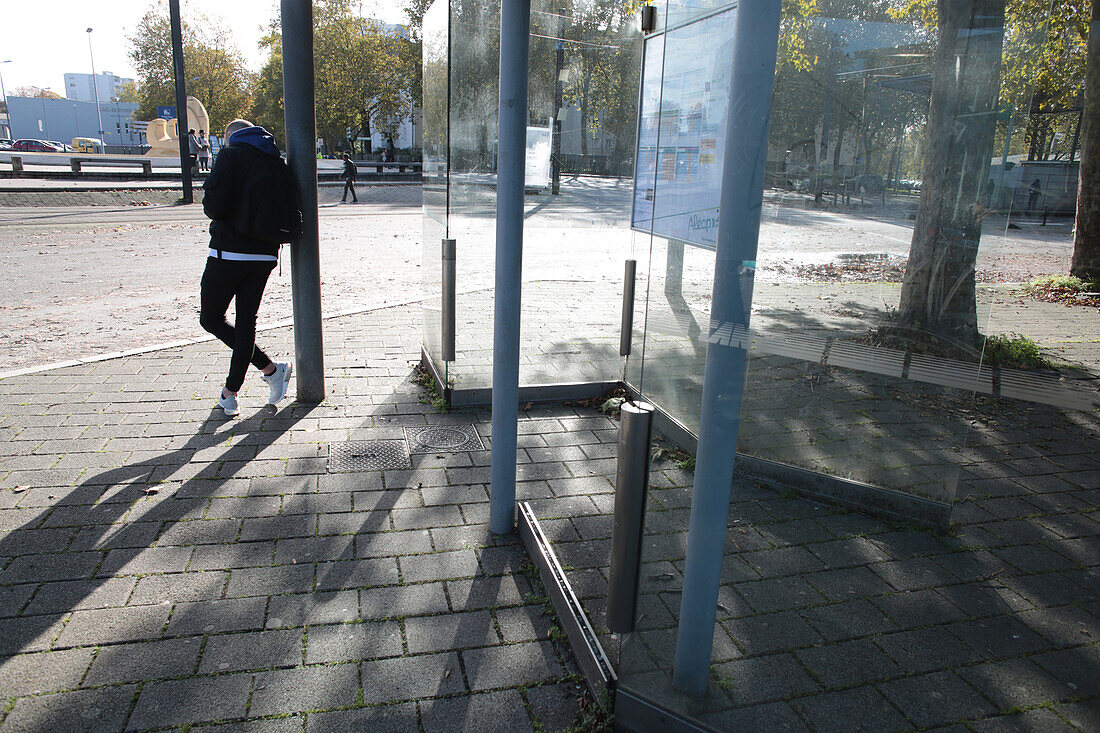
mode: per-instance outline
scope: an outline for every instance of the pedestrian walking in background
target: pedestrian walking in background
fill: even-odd
[[[213,170],[204,182],[203,209],[210,219],[210,247],[201,285],[200,324],[232,349],[229,372],[217,404],[228,417],[239,414],[237,395],[242,386],[249,363],[262,371],[264,380],[269,386],[269,404],[276,404],[285,397],[292,370],[291,363],[274,363],[255,343],[257,314],[268,277],[278,261],[279,244],[243,231],[259,218],[268,218],[267,199],[277,200],[279,192],[256,190],[260,187],[269,187],[280,179],[278,166],[285,167],[272,135],[261,126],[243,126],[227,130],[227,145],[219,151]],[[235,324],[230,326],[225,317],[230,301],[235,299]]]
[[[210,155],[210,143],[206,136],[205,131],[199,130],[198,140],[200,147],[198,156],[199,160],[199,171],[210,171],[209,163]]]
[[[1037,177],[1029,187],[1028,208],[1029,211],[1035,211],[1041,194],[1041,181]]]
[[[195,130],[191,128],[188,132],[189,163],[193,173],[197,171],[198,161],[198,157],[201,150],[201,144]]]
[[[357,166],[351,161],[349,153],[345,152],[343,155],[343,171],[341,175],[346,180],[341,203],[346,203],[348,192],[350,191],[353,199],[353,203],[357,203],[357,198],[354,186],[354,182],[357,175]]]

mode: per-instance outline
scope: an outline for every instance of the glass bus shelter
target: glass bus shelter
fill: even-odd
[[[559,400],[602,395],[617,387],[656,406],[656,432],[691,453],[699,439],[707,348],[743,349],[747,355],[736,445],[738,477],[921,526],[947,527],[965,481],[997,473],[1007,460],[1042,461],[1054,477],[1074,470],[1066,442],[1097,449],[1100,360],[1096,311],[1046,303],[1020,307],[1021,286],[1036,277],[1068,270],[1077,179],[1077,149],[1029,161],[1028,116],[1032,91],[1013,74],[1045,40],[1046,25],[1005,31],[1004,3],[984,3],[995,10],[929,20],[882,11],[877,3],[782,19],[765,159],[757,257],[742,264],[749,327],[712,321],[711,307],[737,3],[720,0],[657,0],[655,26],[644,33],[622,2],[532,0],[520,370],[521,400]],[[490,403],[499,4],[471,0],[437,0],[424,19],[423,359],[455,406]],[[604,585],[575,596],[615,666],[619,689],[704,730],[728,725],[737,699],[715,682],[700,696],[674,690],[671,675],[689,523],[691,493],[650,486],[643,536],[636,632],[612,636],[603,624]],[[744,655],[735,627],[719,607],[711,663]],[[729,515],[726,553],[735,555],[750,517]]]

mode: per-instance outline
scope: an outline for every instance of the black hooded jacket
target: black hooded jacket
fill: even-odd
[[[229,144],[218,153],[210,174],[204,182],[203,210],[212,221],[208,229],[211,236],[210,247],[215,250],[239,253],[277,256],[279,245],[249,237],[236,229],[232,224],[235,207],[239,205],[240,193],[251,176],[255,176],[268,161],[264,158],[280,158],[279,150],[272,135],[259,125],[239,130],[230,136]]]

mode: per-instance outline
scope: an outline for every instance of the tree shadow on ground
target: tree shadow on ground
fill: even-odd
[[[669,462],[657,461],[651,469],[636,632],[621,640],[620,686],[724,730],[767,720],[770,727],[828,726],[839,704],[847,727],[874,730],[934,727],[963,720],[999,725],[1061,726],[1064,720],[1091,723],[1088,711],[1100,694],[1100,662],[1093,639],[1100,630],[1100,595],[1094,489],[1091,505],[1072,487],[1041,481],[1028,485],[1017,461],[999,478],[971,476],[967,489],[983,486],[988,498],[947,533],[930,532],[829,507],[738,479],[733,487],[709,685],[706,695],[693,699],[672,691],[671,670],[684,568],[692,477]],[[559,558],[583,558],[593,538],[611,538],[611,518],[549,509]],[[607,640],[603,614],[607,561],[569,568],[568,574],[598,632]],[[950,704],[928,705],[929,698],[956,689]],[[1040,712],[1052,714],[1049,721],[1028,718]],[[1000,484],[1001,496],[989,490]]]
[[[133,589],[104,589],[116,573],[131,563],[140,563],[142,553],[191,528],[188,520],[200,517],[206,503],[232,475],[221,472],[223,465],[234,466],[252,459],[309,414],[311,407],[294,405],[278,412],[271,406],[233,423],[228,431],[217,431],[226,421],[218,408],[180,448],[131,464],[98,472],[75,485],[64,497],[0,539],[0,557],[14,558],[0,574],[0,583],[11,588],[23,587],[30,591],[19,606],[26,606],[20,616],[6,619],[0,654],[7,655],[50,647],[67,615],[98,593],[119,594],[120,606]],[[203,464],[172,491],[171,477],[198,463]],[[67,535],[58,552],[49,552],[41,545]],[[168,567],[179,572],[187,565],[187,558],[176,558]],[[164,572],[153,562],[146,572]],[[154,604],[162,599],[153,594],[147,601]],[[225,446],[227,439],[238,438],[232,445]]]

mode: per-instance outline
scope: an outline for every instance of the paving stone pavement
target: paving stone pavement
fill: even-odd
[[[204,343],[0,380],[0,731],[246,728],[250,730],[565,730],[577,720],[580,678],[517,540],[487,534],[490,418],[486,411],[433,412],[413,382],[422,312],[418,306],[400,306],[325,321],[327,399],[320,405],[262,406],[267,387],[251,374],[237,419],[227,420],[212,406],[228,357],[221,344]],[[1100,730],[1100,460],[1063,441],[1054,446],[1073,466],[1057,472],[1013,455],[965,473],[951,531],[932,533],[884,522],[739,481],[732,501],[711,686],[705,700],[687,702],[668,689],[692,476],[669,461],[656,464],[651,475],[639,632],[624,640],[607,635],[603,620],[615,468],[616,421],[587,407],[568,405],[530,405],[521,411],[518,498],[531,502],[627,686],[696,712],[717,729],[874,730]],[[405,469],[330,473],[329,447],[350,441],[405,440],[404,427],[473,425],[485,446],[481,451],[412,453]],[[275,354],[289,354],[293,334],[287,328],[264,331],[263,342]]]
[[[403,307],[325,321],[327,398],[321,405],[263,406],[267,387],[252,374],[242,394],[242,416],[228,420],[213,405],[229,356],[222,346],[199,344],[1,380],[0,499],[0,731],[198,729],[216,725],[235,730],[556,730],[572,725],[583,697],[574,660],[559,635],[518,538],[493,538],[488,532],[489,415],[480,412],[435,414],[412,381],[418,350],[419,307]],[[352,440],[402,440],[404,426],[476,425],[486,449],[456,453],[414,453],[405,470],[328,473],[329,446]],[[294,340],[289,328],[262,334],[273,353],[288,354]]]

